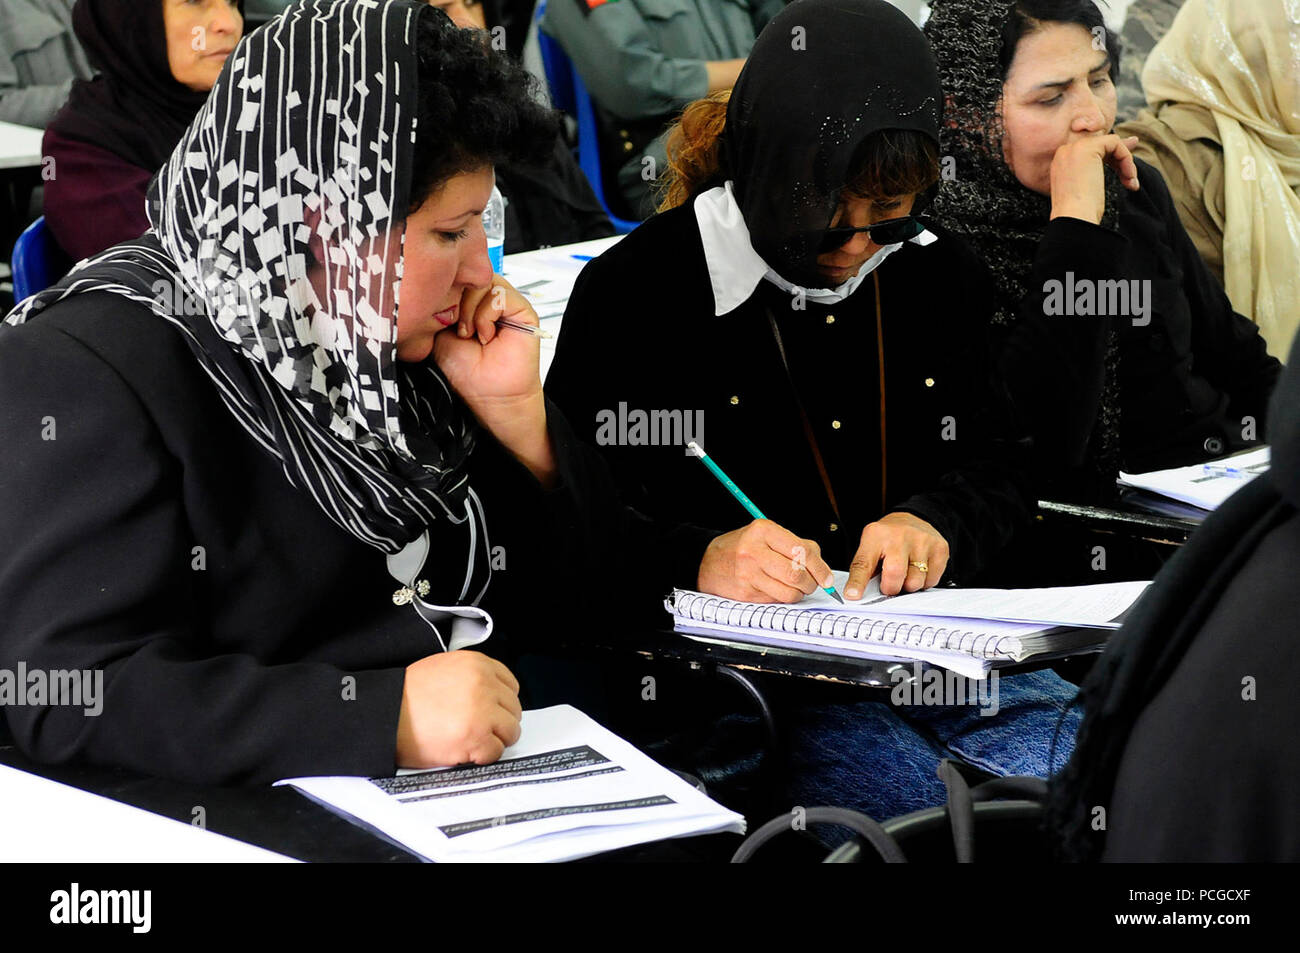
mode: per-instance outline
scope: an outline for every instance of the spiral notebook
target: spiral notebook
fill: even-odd
[[[1065,626],[924,615],[911,616],[874,611],[870,604],[838,611],[803,605],[780,605],[739,602],[688,590],[675,590],[664,605],[674,617],[674,630],[705,641],[734,641],[785,648],[814,649],[840,655],[883,660],[926,661],[971,678],[982,678],[995,668],[1041,658],[1055,657],[1102,646],[1110,634],[1110,628]]]

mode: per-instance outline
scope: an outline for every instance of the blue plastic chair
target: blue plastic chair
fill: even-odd
[[[578,162],[618,234],[625,234],[633,230],[641,222],[617,217],[611,210],[605,196],[600,157],[599,128],[592,100],[575,67],[559,42],[541,30],[540,24],[546,8],[546,0],[538,3],[534,18],[538,26],[538,39],[545,73],[553,105],[560,110],[574,116],[577,120]]]
[[[52,285],[61,276],[58,272],[61,260],[65,257],[50,235],[43,215],[26,228],[14,245],[11,264],[13,279],[15,303],[20,302]]]

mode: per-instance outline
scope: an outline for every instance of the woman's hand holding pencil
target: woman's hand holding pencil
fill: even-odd
[[[819,546],[814,541],[801,539],[782,527],[768,520],[757,506],[703,449],[693,440],[687,447],[755,519],[748,527],[715,538],[710,544],[702,561],[697,583],[701,591],[744,601],[793,603],[820,588],[841,605],[845,601],[835,588],[833,572],[821,558]]]
[[[715,538],[709,545],[700,566],[697,585],[699,591],[741,601],[763,603],[794,603],[822,588],[834,586],[833,570],[823,561],[817,542],[800,538],[788,530],[769,520],[761,519]]]

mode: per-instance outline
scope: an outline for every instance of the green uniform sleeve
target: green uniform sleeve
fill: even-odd
[[[542,27],[559,41],[575,65],[594,99],[608,111],[628,121],[666,115],[707,94],[707,73],[704,59],[674,57],[663,46],[661,24],[694,16],[693,7],[685,0],[611,0],[589,7],[587,0],[549,0]]]

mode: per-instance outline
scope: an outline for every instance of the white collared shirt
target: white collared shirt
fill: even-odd
[[[734,195],[733,182],[728,180],[724,186],[712,188],[696,197],[694,204],[715,302],[715,315],[725,314],[737,308],[751,297],[761,280],[766,279],[790,294],[802,290],[807,298],[822,304],[833,304],[848,298],[872,271],[891,254],[902,247],[902,242],[884,246],[861,266],[854,276],[834,289],[801,289],[772,270],[753,248],[748,229]],[[927,230],[910,240],[923,247],[937,240],[937,236]]]

